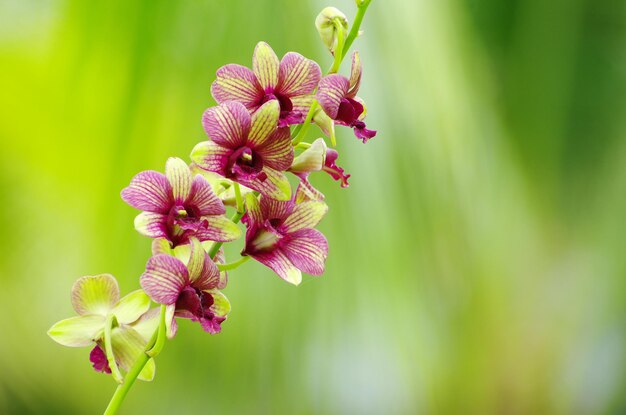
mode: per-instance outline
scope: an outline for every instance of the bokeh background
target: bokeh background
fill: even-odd
[[[197,325],[186,324],[158,359],[156,381],[135,385],[122,409],[127,414],[626,414],[626,1],[609,0],[374,0],[362,27],[365,35],[356,42],[365,66],[361,95],[368,103],[368,123],[379,135],[364,146],[346,129],[339,131],[340,162],[352,175],[350,188],[342,189],[326,176],[312,179],[327,195],[330,211],[321,226],[332,249],[324,278],[307,278],[299,288],[288,285],[260,265],[248,262],[232,275],[226,292],[234,307],[221,335],[206,336]],[[120,200],[119,192],[139,170],[162,169],[168,156],[187,157],[195,143],[204,139],[199,117],[213,101],[208,90],[218,66],[231,62],[249,65],[255,42],[266,39],[280,55],[294,49],[328,67],[331,60],[315,32],[314,17],[327,1],[259,0],[106,1],[2,0],[0,10],[0,414],[82,414],[102,412],[114,389],[113,380],[90,369],[87,349],[67,349],[52,342],[44,333],[53,322],[73,315],[68,292],[76,277],[113,272],[126,292],[137,288],[151,244],[132,229],[135,211]],[[334,2],[352,19],[356,10],[351,0]]]

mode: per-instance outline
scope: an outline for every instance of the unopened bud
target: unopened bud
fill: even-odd
[[[333,7],[326,7],[317,16],[315,24],[322,40],[327,47],[333,54],[337,45],[339,36],[339,32],[337,28],[339,24],[342,28],[343,41],[346,38],[348,30],[348,21],[345,15],[339,10]]]

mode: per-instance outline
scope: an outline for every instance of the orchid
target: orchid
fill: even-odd
[[[321,232],[312,228],[317,225],[328,210],[327,205],[321,201],[308,201],[297,204],[292,201],[278,201],[263,197],[259,201],[253,197],[246,198],[247,212],[242,221],[247,225],[246,242],[242,255],[248,255],[277,273],[282,279],[295,285],[300,284],[302,279],[301,271],[317,276],[324,272],[324,266],[328,251],[328,242]]]
[[[217,77],[211,87],[212,96],[220,104],[230,101],[236,101],[242,103],[250,112],[255,112],[265,103],[269,101],[275,101],[280,104],[280,115],[277,121],[279,127],[302,123],[312,101],[314,91],[321,77],[321,71],[318,64],[294,52],[287,52],[279,63],[277,56],[271,47],[265,42],[259,42],[255,47],[252,63],[252,70],[242,65],[231,64],[221,67],[217,72]]]
[[[191,158],[200,168],[220,174],[224,177],[269,196],[281,200],[290,199],[290,187],[286,177],[282,172],[288,169],[294,159],[289,128],[275,128],[279,115],[279,104],[275,99],[264,103],[251,117],[244,105],[238,102],[227,102],[217,107],[210,108],[204,113],[203,124],[210,140],[198,144],[192,151]]]
[[[351,127],[354,131],[355,136],[360,139],[365,143],[376,135],[376,131],[366,129],[366,126],[363,120],[366,114],[365,102],[356,95],[360,87],[362,72],[362,67],[358,52],[354,52],[352,59],[352,63],[350,79],[338,74],[331,74],[321,79],[316,97],[322,108],[325,114],[337,124]],[[334,135],[333,125],[323,121],[317,123],[329,134]],[[319,119],[324,120],[323,115]]]
[[[336,74],[351,44],[360,33],[359,28],[371,0],[357,0],[357,14],[350,30],[346,15],[332,7],[324,8],[315,21],[322,40],[332,53],[334,62],[323,79],[318,64],[294,52],[287,53],[280,61],[268,43],[259,42],[254,51],[252,69],[234,63],[220,67],[210,90],[218,105],[207,109],[202,116],[202,124],[208,139],[195,145],[190,155],[191,164],[174,157],[167,159],[164,173],[150,170],[138,173],[121,192],[121,197],[127,204],[141,211],[134,221],[135,230],[152,239],[152,253],[139,280],[142,289],[121,298],[116,279],[108,274],[80,278],[72,288],[72,303],[78,315],[55,323],[48,333],[55,342],[72,347],[91,346],[90,360],[95,370],[111,374],[119,384],[104,414],[115,415],[136,379],[152,380],[155,370],[154,359],[178,332],[178,319],[188,319],[199,324],[209,334],[219,333],[231,310],[230,302],[222,292],[228,283],[228,273],[252,259],[266,266],[287,282],[298,286],[302,280],[302,273],[318,276],[324,274],[328,248],[327,239],[316,227],[328,210],[324,195],[309,183],[309,175],[324,171],[346,188],[350,175],[337,165],[338,151],[328,147],[323,137],[306,143],[307,133],[313,124],[317,124],[335,147],[335,124],[350,126],[363,143],[377,133],[364,128],[365,106],[358,96],[362,70],[358,54],[353,54],[350,80]],[[241,237],[240,220],[246,227],[245,244],[237,260],[227,263],[222,245]],[[286,173],[296,175],[297,186],[294,192]],[[230,219],[225,216],[227,208],[234,211]],[[160,307],[150,309],[151,300]]]
[[[48,335],[59,344],[70,347],[80,347],[93,346],[89,359],[96,371],[111,374],[120,382],[122,378],[117,366],[127,372],[136,358],[142,352],[158,322],[154,313],[149,313],[150,298],[141,290],[134,291],[121,299],[118,283],[112,275],[103,274],[95,276],[85,276],[76,281],[72,288],[72,305],[78,316],[59,321],[49,329]],[[139,379],[149,381],[154,377],[155,365],[152,359],[139,374]]]
[[[227,298],[219,291],[220,283],[220,271],[204,250],[197,238],[191,238],[191,249],[187,265],[176,257],[164,254],[157,254],[149,259],[145,271],[139,279],[142,287],[152,300],[166,306],[166,326],[169,337],[174,337],[177,327],[174,317],[187,318],[200,323],[204,330],[212,334],[219,333],[221,329],[221,324],[226,318],[230,310],[230,304]]]
[[[225,210],[223,203],[213,192],[209,183],[200,174],[193,177],[189,166],[179,158],[171,158],[166,162],[165,175],[155,171],[145,171],[136,175],[128,186],[121,193],[122,199],[131,206],[144,211],[135,218],[135,228],[139,233],[152,238],[165,238],[174,246],[188,243],[191,235],[202,241],[208,240],[224,242],[237,239],[241,233],[238,227],[224,216]]]

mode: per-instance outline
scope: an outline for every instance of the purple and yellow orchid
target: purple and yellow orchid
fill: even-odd
[[[191,236],[195,237],[202,241],[208,240],[222,242],[232,241],[240,237],[241,231],[237,226],[224,216],[225,208],[220,199],[215,195],[206,179],[200,175],[193,176],[189,166],[179,158],[169,158],[166,164],[165,175],[155,171],[145,171],[138,174],[133,178],[129,186],[122,190],[121,196],[124,201],[133,207],[144,211],[135,218],[135,228],[139,233],[152,238],[165,238],[174,246],[188,243]]]
[[[94,346],[89,356],[95,370],[101,372],[113,375],[119,383],[122,379],[118,367],[125,371],[129,370],[137,357],[144,349],[152,333],[158,325],[157,313],[150,311],[150,298],[141,290],[135,291],[120,299],[120,290],[116,280],[110,273],[94,276],[86,276],[79,279],[74,283],[71,293],[72,305],[78,316],[59,321],[49,329],[48,335],[59,344],[70,347],[79,347]],[[155,371],[155,362],[151,359],[139,375],[139,379],[149,381],[153,379]]]
[[[187,265],[176,257],[165,254],[157,254],[149,259],[145,271],[140,278],[140,283],[142,287],[152,300],[166,306],[166,325],[168,337],[173,337],[177,329],[175,317],[186,318],[199,322],[204,330],[212,334],[219,333],[221,329],[221,323],[226,319],[230,309],[230,304],[228,300],[219,290],[224,284],[217,266],[205,251],[198,239],[192,238],[189,258]]]
[[[252,63],[252,70],[244,66],[235,64],[229,64],[222,67],[217,71],[217,77],[211,87],[212,96],[220,104],[230,101],[236,101],[242,104],[251,112],[255,112],[265,103],[269,101],[277,101],[280,105],[280,115],[277,121],[279,127],[302,123],[311,105],[314,91],[321,77],[321,71],[318,64],[294,52],[287,52],[279,63],[277,56],[271,47],[265,42],[259,42],[255,48]]]
[[[363,120],[366,114],[366,110],[364,101],[356,96],[360,86],[362,74],[362,67],[358,52],[354,52],[352,56],[352,63],[350,79],[338,74],[331,74],[321,79],[316,97],[325,114],[331,119],[329,120],[321,113],[314,119],[321,129],[334,140],[334,124],[344,125],[352,128],[356,137],[360,139],[365,143],[376,135],[376,131],[367,129]]]
[[[293,160],[293,150],[289,128],[276,128],[279,112],[279,101],[271,100],[262,105],[254,114],[250,115],[242,103],[232,101],[207,109],[203,117],[203,124],[210,140],[198,144],[192,151],[191,158],[200,168],[217,173],[229,179],[268,196],[281,200],[289,200],[291,191],[289,183],[283,171],[289,168]]]
[[[322,233],[312,228],[317,225],[329,209],[323,201],[309,201],[298,203],[291,201],[279,201],[264,197],[259,200],[249,194],[246,200],[247,211],[242,220],[247,226],[246,243],[242,255],[248,255],[271,269],[286,281],[296,285],[300,284],[302,278],[301,271],[317,276],[324,272],[325,262],[328,252],[328,242]]]

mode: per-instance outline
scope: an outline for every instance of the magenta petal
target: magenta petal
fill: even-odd
[[[212,107],[206,110],[203,116],[202,122],[205,130],[210,139],[219,145],[233,149],[240,147],[246,143],[251,124],[251,118],[249,113],[245,106],[238,102],[230,101],[224,103],[217,107]]]
[[[355,126],[353,130],[356,137],[362,140],[363,143],[365,143],[370,139],[376,136],[377,132],[374,130],[369,130],[365,128],[365,124],[361,122],[358,123],[363,125],[359,125]]]
[[[189,284],[188,272],[186,266],[179,260],[172,256],[160,254],[150,258],[146,266],[146,270],[140,278],[140,283],[145,292],[150,296],[152,300],[158,303],[168,305],[175,303],[178,296],[185,286]]]
[[[286,235],[282,242],[282,249],[289,260],[299,269],[309,274],[317,276],[323,274],[325,261],[328,253],[328,244],[326,239],[322,233],[314,229],[306,228]]]
[[[296,267],[290,261],[284,253],[280,249],[276,249],[270,252],[257,253],[251,256],[256,260],[271,269],[283,279],[296,285],[300,283],[301,279],[300,273]]]
[[[94,369],[98,372],[106,373],[107,374],[111,374],[111,370],[108,363],[106,355],[99,345],[97,345],[91,350],[89,358],[92,364]]]
[[[341,187],[348,187],[348,180],[351,175],[345,173],[344,169],[336,165],[336,161],[338,157],[338,152],[333,149],[327,149],[326,153],[325,164],[322,170],[326,172],[335,180],[341,181]]]
[[[197,209],[199,216],[212,215],[220,215],[225,213],[225,208],[222,201],[215,195],[210,185],[206,179],[200,175],[196,175],[193,180],[190,196],[186,204],[190,205]]]
[[[143,171],[134,176],[129,186],[122,190],[121,196],[124,201],[136,209],[159,213],[167,213],[170,207],[172,194],[172,189],[170,184],[166,177],[161,173],[154,171]]]
[[[355,51],[352,56],[352,62],[350,78],[349,83],[350,86],[347,95],[349,97],[355,97],[359,89],[361,81],[362,73],[362,66],[359,55],[357,51]]]
[[[192,151],[191,158],[196,165],[201,169],[209,171],[225,176],[225,170],[228,164],[229,158],[233,152],[233,150],[219,145],[211,141],[205,141],[197,144]]]
[[[321,71],[319,65],[313,61],[308,59],[297,53],[293,52],[288,52],[283,58],[280,63],[279,76],[279,83],[276,89],[279,93],[288,96],[293,96],[307,94],[311,94],[319,82],[321,77]]]
[[[241,103],[249,110],[255,110],[263,96],[263,92],[252,70],[241,65],[230,64],[222,67],[217,71],[217,77],[211,87],[211,92],[215,100],[220,104],[229,101],[236,101]]]
[[[349,88],[349,82],[347,78],[337,74],[332,74],[321,79],[316,97],[323,109],[330,118],[336,119],[338,114],[340,104],[342,100],[346,95]]]
[[[265,42],[259,42],[256,46],[253,55],[253,71],[262,89],[266,92],[272,91],[276,86],[278,82],[279,62],[278,58],[272,48]]]
[[[282,201],[276,200],[272,198],[266,197],[260,197],[260,206],[262,217],[267,220],[278,219],[282,222],[291,214],[295,206],[295,204],[291,201]]]

